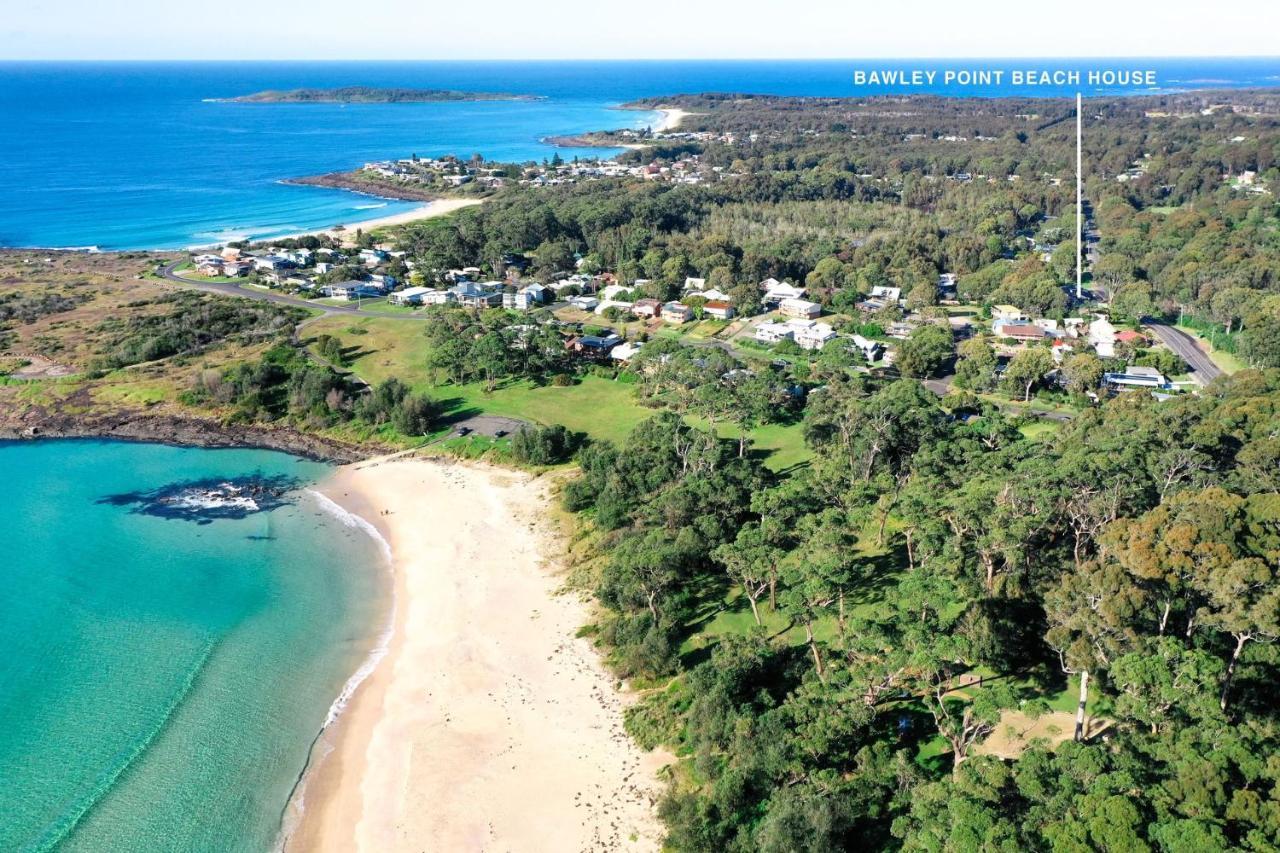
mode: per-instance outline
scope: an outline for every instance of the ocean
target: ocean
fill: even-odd
[[[0,573],[0,778],[0,851],[265,851],[277,843],[283,813],[315,740],[353,676],[376,647],[389,596],[384,551],[374,538],[308,489],[329,467],[269,451],[197,449],[107,441],[0,442],[0,469],[5,473],[6,511],[0,518],[0,541],[6,542]]]
[[[638,97],[714,91],[817,96],[854,96],[905,92],[993,96],[1031,93],[1010,85],[976,88],[936,85],[923,87],[853,86],[854,70],[1021,68],[1147,68],[1157,71],[1157,86],[1137,89],[1085,85],[1085,95],[1122,95],[1210,88],[1280,86],[1280,59],[1271,59],[911,60],[452,62],[0,62],[0,198],[0,246],[109,249],[176,248],[242,238],[265,238],[396,213],[416,206],[341,191],[282,184],[283,179],[358,167],[367,160],[406,156],[479,153],[492,160],[542,160],[555,151],[540,139],[598,129],[652,125],[656,114],[616,110],[618,104]],[[401,104],[232,104],[211,100],[271,89],[347,85],[436,88],[541,95],[538,101]],[[1045,96],[1074,96],[1075,86],[1046,86],[1034,91]],[[608,150],[560,150],[564,157],[608,155]]]

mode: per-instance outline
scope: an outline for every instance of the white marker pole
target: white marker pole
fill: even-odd
[[[1077,92],[1076,107],[1077,154],[1076,161],[1077,172],[1076,179],[1077,199],[1076,234],[1077,238],[1076,261],[1076,299],[1082,299],[1082,286],[1083,226],[1082,191],[1082,120],[1081,116],[1082,100],[1081,92]]]

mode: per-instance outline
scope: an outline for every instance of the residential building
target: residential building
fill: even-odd
[[[1103,378],[1104,385],[1121,388],[1128,387],[1165,389],[1170,388],[1171,384],[1157,368],[1143,366],[1129,366],[1122,372],[1112,372],[1104,373]]]
[[[878,360],[884,351],[883,345],[877,341],[869,339],[855,333],[852,337],[852,341],[854,345],[868,363]]]
[[[631,309],[632,313],[640,317],[655,318],[661,313],[662,307],[661,303],[657,299],[647,298],[636,300]]]
[[[870,297],[875,300],[879,300],[888,303],[896,303],[900,301],[901,297],[901,288],[888,286],[875,286],[871,288]]]
[[[703,307],[703,312],[708,316],[716,319],[725,320],[731,319],[735,314],[735,309],[728,301],[713,300],[705,303]]]
[[[1108,320],[1102,317],[1097,317],[1089,324],[1088,337],[1089,343],[1100,357],[1110,358],[1115,356],[1115,343],[1116,329]]]
[[[996,328],[995,334],[1001,337],[1010,338],[1023,343],[1041,341],[1050,336],[1046,330],[1039,326],[1032,323],[1003,323]]]
[[[643,347],[643,343],[627,341],[613,347],[609,354],[613,360],[621,362],[627,362]]]
[[[398,305],[419,305],[423,304],[423,299],[426,294],[432,292],[432,288],[422,287],[412,287],[394,292],[389,295],[389,302]]]
[[[779,313],[788,317],[807,319],[813,319],[821,315],[822,309],[818,303],[812,302],[797,298],[782,299],[778,306]]]
[[[784,283],[777,283],[766,291],[761,302],[766,305],[778,305],[787,300],[799,300],[806,292],[804,288]]]
[[[680,324],[688,322],[693,319],[693,310],[686,305],[677,301],[672,301],[663,305],[661,311],[661,317],[666,322]]]
[[[795,327],[794,340],[800,347],[806,350],[821,350],[830,341],[835,339],[837,335],[833,328],[828,324],[814,321],[799,321],[794,320],[790,323]]]

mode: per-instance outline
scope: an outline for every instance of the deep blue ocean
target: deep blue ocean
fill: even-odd
[[[1145,92],[1280,85],[1280,58],[1262,59],[1018,60],[945,60],[449,62],[0,63],[0,246],[135,248],[173,248],[243,237],[266,237],[390,214],[413,206],[339,191],[283,185],[281,179],[355,167],[368,160],[399,156],[479,153],[496,160],[543,159],[554,150],[538,141],[546,136],[653,123],[654,114],[614,110],[618,104],[637,97],[713,91],[822,96],[852,96],[916,91],[958,96],[1073,95],[1076,87],[1017,89],[854,87],[854,69],[971,68],[1149,68],[1158,71],[1156,89],[1083,88],[1086,95],[1140,94]],[[209,101],[272,88],[333,87],[350,85],[437,88],[542,95],[541,101],[407,104],[234,104]]]

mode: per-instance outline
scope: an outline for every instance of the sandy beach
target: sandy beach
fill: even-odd
[[[660,125],[652,129],[658,132],[668,132],[676,130],[684,119],[691,114],[688,111],[675,108],[664,108],[657,111],[663,114],[663,119]]]
[[[284,239],[312,235],[327,235],[339,240],[353,237],[357,229],[368,231],[381,227],[406,224],[410,222],[447,215],[457,210],[482,203],[483,199],[439,199],[407,211],[382,217],[341,224],[340,226],[288,235],[272,239]]]
[[[587,605],[576,595],[562,594],[554,560],[559,547],[545,520],[548,483],[522,474],[472,464],[396,457],[345,466],[320,490],[338,504],[375,524],[392,547],[395,596],[394,630],[387,654],[324,737],[328,753],[316,761],[306,783],[300,821],[285,848],[296,851],[506,851],[658,850],[662,833],[653,808],[662,786],[655,774],[670,756],[642,752],[621,729],[624,703],[590,643],[574,634],[590,617]]]

